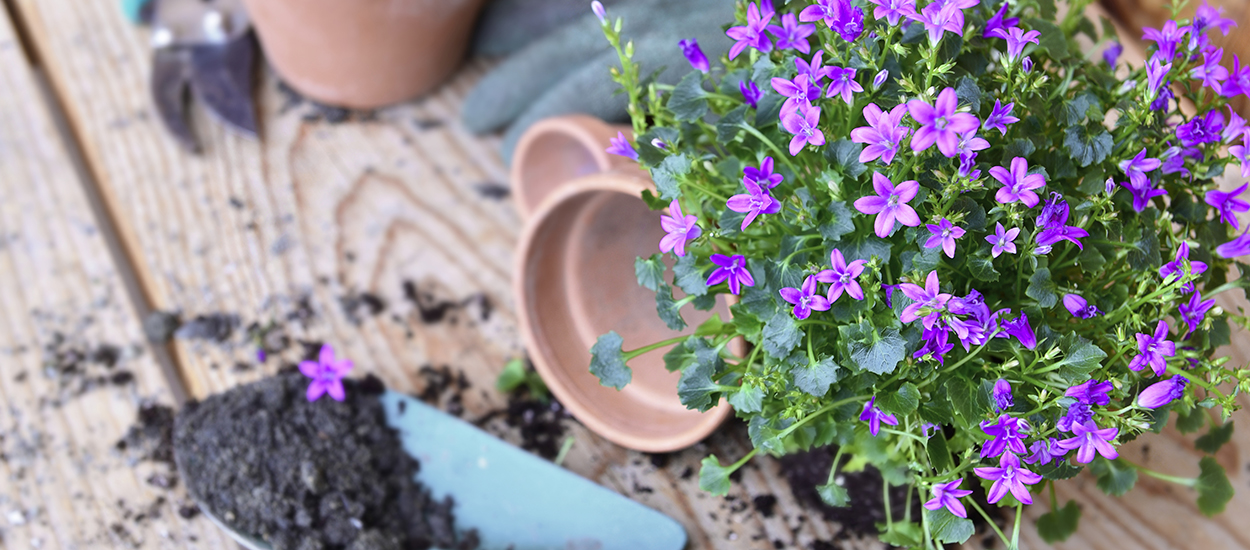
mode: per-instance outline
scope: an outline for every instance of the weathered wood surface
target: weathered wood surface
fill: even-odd
[[[167,467],[145,462],[133,466],[113,446],[135,419],[141,398],[170,403],[170,391],[157,365],[144,350],[139,323],[130,306],[84,192],[8,18],[0,12],[0,412],[0,547],[12,549],[113,548],[227,548],[225,537],[205,519],[183,520],[177,510],[186,500],[181,490],[167,491],[144,482],[149,475],[169,473]],[[104,345],[116,346],[120,356],[109,368],[87,357]],[[95,387],[84,392],[81,385],[91,380]],[[70,354],[85,354],[75,366]],[[48,348],[62,353],[57,361]]]
[[[454,81],[424,100],[380,111],[372,119],[341,124],[307,119],[308,105],[290,106],[267,74],[258,97],[264,138],[259,144],[232,135],[198,112],[194,125],[205,146],[201,157],[183,154],[160,126],[145,92],[150,65],[146,31],[127,25],[110,0],[15,0],[49,75],[152,304],[161,309],[181,311],[184,318],[216,312],[236,313],[247,323],[283,320],[290,337],[330,343],[399,390],[419,392],[429,383],[420,373],[422,365],[448,365],[463,372],[473,388],[464,393],[463,416],[472,420],[504,405],[504,398],[493,389],[493,380],[506,359],[522,354],[508,282],[513,248],[521,224],[509,201],[484,198],[476,189],[480,184],[507,182],[493,139],[471,137],[455,122],[460,99],[486,66],[472,63]],[[741,456],[748,448],[739,431],[727,429],[656,468],[646,455],[620,449],[575,426],[576,442],[566,464],[572,470],[677,518],[688,528],[694,548],[810,547],[816,541],[830,541],[838,531],[795,503],[775,461],[762,458],[746,471],[727,500],[700,493],[696,476],[683,477],[709,451],[725,459]],[[1172,496],[1146,480],[1128,499],[1108,500],[1088,481],[1078,480],[1060,492],[1060,500],[1089,494],[1082,530],[1067,548],[1121,548],[1139,539],[1177,547],[1211,532],[1212,548],[1244,548],[1250,526],[1237,524],[1233,513],[1209,522],[1194,511],[1188,490]],[[297,357],[298,346],[257,366],[253,347],[236,329],[227,345],[177,341],[177,359],[191,395],[200,397],[256,378]],[[339,306],[340,299],[364,290],[384,299],[386,311],[354,320]],[[1149,464],[1169,472],[1167,460],[1193,447],[1157,441]],[[765,519],[747,502],[760,493],[777,496],[776,515]],[[1246,488],[1245,467],[1226,449],[1223,459],[1238,488]],[[441,322],[422,321],[438,303],[455,304]],[[430,296],[416,304],[404,297],[404,281]],[[291,319],[307,303],[314,314]],[[1250,448],[1250,441],[1238,436],[1237,449]],[[1168,525],[1187,525],[1184,536]],[[1044,546],[1029,533],[1031,547]]]

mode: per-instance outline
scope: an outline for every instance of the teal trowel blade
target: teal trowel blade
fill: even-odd
[[[421,462],[418,478],[438,499],[451,494],[456,502],[454,511],[457,528],[477,528],[485,550],[683,550],[687,536],[681,525],[670,518],[507,443],[463,421],[405,395],[389,391],[382,398],[389,425],[400,433],[405,450]]]

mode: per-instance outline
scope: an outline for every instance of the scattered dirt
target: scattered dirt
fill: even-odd
[[[416,283],[412,281],[403,281],[402,287],[405,298],[416,308],[421,322],[426,325],[439,323],[447,320],[454,325],[456,317],[449,317],[450,314],[463,310],[476,302],[479,306],[479,321],[488,321],[493,311],[493,305],[488,297],[482,293],[475,293],[459,301],[448,300],[437,297],[431,292],[419,289]]]
[[[173,438],[183,470],[196,475],[186,480],[190,490],[219,517],[246,532],[254,533],[271,542],[277,550],[316,548],[328,549],[476,548],[474,532],[456,532],[451,499],[436,502],[413,477],[420,465],[403,451],[397,435],[385,425],[385,415],[376,396],[383,388],[380,381],[347,381],[347,400],[340,403],[326,398],[310,403],[303,398],[307,380],[297,373],[288,373],[236,388],[187,407],[177,418]]]
[[[184,323],[174,332],[174,336],[181,339],[196,340],[206,340],[218,343],[224,343],[228,341],[233,333],[241,324],[240,318],[237,314],[219,313],[201,314]]]
[[[344,314],[351,323],[358,326],[363,322],[365,316],[374,317],[385,311],[387,305],[383,299],[370,292],[360,292],[340,296],[338,300]]]
[[[474,185],[474,190],[483,198],[496,201],[504,200],[510,196],[510,188],[503,184],[496,182],[482,182]]]
[[[125,354],[120,347],[107,343],[92,345],[80,342],[78,338],[70,338],[59,332],[53,332],[42,347],[43,376],[56,381],[57,396],[44,402],[59,406],[65,399],[79,396],[95,389],[110,386],[125,386],[134,382],[135,377],[131,371],[119,368]],[[23,371],[15,375],[14,380],[20,383],[26,380],[27,374]]]
[[[878,533],[876,523],[886,521],[881,475],[875,468],[868,466],[862,472],[838,475],[844,480],[843,485],[848,491],[853,506],[841,508],[830,507],[821,500],[815,488],[827,481],[836,449],[826,447],[780,457],[781,470],[790,484],[793,496],[802,505],[810,510],[817,512],[828,521],[837,522],[842,528],[835,538],[839,540],[863,536],[875,537]],[[893,518],[902,518],[905,511],[906,487],[892,487],[889,492]],[[914,502],[913,518],[922,511],[918,503]]]

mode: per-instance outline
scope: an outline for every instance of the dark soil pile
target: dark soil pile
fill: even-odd
[[[827,480],[836,449],[827,446],[781,457],[781,470],[789,482],[794,498],[807,508],[818,512],[828,521],[836,522],[843,528],[836,538],[841,539],[864,535],[875,536],[879,533],[875,523],[886,521],[881,474],[869,465],[861,472],[841,474],[851,502],[851,506],[838,508],[826,505],[820,498],[815,486],[824,484]],[[906,496],[906,487],[892,487],[890,496],[892,517],[899,518],[905,516]],[[921,512],[917,503],[913,511],[913,518]]]
[[[189,490],[210,512],[236,528],[269,541],[276,550],[386,550],[439,548],[468,549],[477,548],[476,531],[456,532],[450,497],[441,502],[433,500],[427,489],[412,480],[420,465],[403,451],[397,434],[385,425],[385,414],[377,397],[384,388],[378,380],[344,381],[348,397],[342,404],[325,397],[309,404],[304,397],[308,380],[297,373],[286,373],[236,388],[187,407],[176,418],[173,444]]]

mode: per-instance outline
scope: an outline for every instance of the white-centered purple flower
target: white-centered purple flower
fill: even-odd
[[[981,453],[982,458],[998,456],[1009,450],[1012,454],[1023,454],[1027,452],[1024,442],[1024,433],[1030,429],[1026,420],[1013,417],[1007,414],[1001,414],[996,423],[985,421],[980,422],[981,429],[992,438],[984,444]]]
[[[1215,299],[1202,300],[1200,293],[1195,290],[1192,293],[1189,301],[1180,305],[1178,310],[1188,329],[1185,335],[1185,339],[1195,330],[1199,327],[1204,319],[1207,312],[1215,306]]]
[[[1016,455],[1009,453],[1004,453],[1000,459],[999,467],[982,467],[974,468],[974,473],[979,477],[994,482],[987,494],[988,502],[992,504],[997,503],[1009,492],[1022,504],[1030,505],[1033,501],[1030,493],[1026,485],[1036,484],[1042,480],[1042,476],[1022,467],[1019,459]]]
[[[792,312],[798,320],[807,319],[813,310],[818,311],[826,311],[830,309],[830,301],[824,296],[817,294],[817,277],[809,274],[799,288],[786,287],[779,290],[780,296],[789,303],[794,305]]]
[[[999,378],[995,383],[992,390],[992,397],[995,408],[1000,411],[1004,411],[1011,408],[1014,402],[1011,385],[1007,380]]]
[[[1059,193],[1053,193],[1037,219],[1037,226],[1040,231],[1036,239],[1039,247],[1051,247],[1062,240],[1067,240],[1077,245],[1079,249],[1083,250],[1083,246],[1079,239],[1089,236],[1089,232],[1079,227],[1066,225],[1069,218],[1069,206]]]
[[[720,254],[713,254],[710,258],[711,262],[719,267],[710,274],[706,284],[712,286],[726,282],[731,293],[735,295],[740,294],[741,286],[754,286],[755,281],[746,266],[746,259],[744,255],[739,254],[731,256]]]
[[[1111,68],[1115,67],[1119,58],[1123,51],[1123,46],[1118,42],[1112,41],[1103,53],[1103,59]]]
[[[924,343],[917,351],[913,353],[913,358],[920,359],[929,354],[941,364],[944,365],[944,355],[953,349],[954,343],[948,343],[949,337],[949,330],[940,320],[933,327],[922,330],[922,340]]]
[[[962,37],[962,32],[964,24],[964,14],[956,1],[938,2],[934,1],[927,5],[917,13],[909,14],[908,17],[923,24],[928,36],[930,46],[937,46],[945,32],[951,32]]]
[[[1059,446],[1056,438],[1051,437],[1045,440],[1035,440],[1030,447],[1032,454],[1024,459],[1024,463],[1043,466],[1060,461],[1068,451]]]
[[[1141,407],[1148,409],[1155,409],[1166,405],[1184,396],[1185,390],[1189,381],[1186,377],[1178,375],[1169,379],[1155,383],[1143,390],[1138,397],[1137,404]]]
[[[628,139],[623,133],[618,131],[617,137],[610,139],[610,145],[606,150],[607,153],[624,157],[636,161],[638,160],[638,154]]]
[[[1146,149],[1143,147],[1141,151],[1132,159],[1121,161],[1118,166],[1129,178],[1131,183],[1134,187],[1143,188],[1150,185],[1149,177],[1145,174],[1160,167],[1161,161],[1156,158],[1148,158]]]
[[[910,116],[922,126],[916,131],[911,140],[911,149],[917,152],[925,150],[936,143],[942,154],[950,159],[956,156],[960,135],[978,127],[980,122],[973,114],[956,112],[958,106],[956,93],[953,88],[947,87],[938,96],[933,105],[919,99],[909,101],[907,105]]]
[[[962,237],[966,232],[964,229],[954,225],[947,218],[943,217],[938,224],[926,224],[926,227],[931,234],[924,244],[925,248],[932,248],[940,246],[949,258],[953,258],[955,253],[956,245],[955,239]]]
[[[1074,437],[1057,442],[1059,447],[1066,450],[1077,450],[1075,459],[1077,463],[1087,464],[1092,461],[1096,453],[1109,460],[1113,460],[1119,456],[1115,448],[1110,442],[1116,438],[1119,432],[1119,428],[1109,428],[1099,429],[1091,419],[1082,424],[1071,426]]]
[[[1136,333],[1136,338],[1140,354],[1134,357],[1128,367],[1134,371],[1139,371],[1149,365],[1156,375],[1162,375],[1166,370],[1166,358],[1175,356],[1175,343],[1168,340],[1169,328],[1165,320],[1159,320],[1153,335],[1145,333]]]
[[[957,156],[959,156],[962,164],[967,160],[969,163],[975,159],[976,153],[989,148],[991,144],[985,139],[977,136],[978,128],[973,129],[963,133],[960,135],[956,150]],[[960,175],[967,176],[968,172],[964,172]]]
[[[1019,122],[1020,119],[1011,115],[1014,107],[1014,103],[1009,103],[1004,107],[999,100],[995,98],[995,104],[990,115],[986,119],[982,127],[987,130],[994,129],[998,129],[1001,134],[1005,135],[1007,131],[1007,125]]]
[[[901,17],[912,17],[915,13],[915,0],[868,0],[876,6],[873,13],[876,20],[886,19],[890,26],[897,25]]]
[[[1020,228],[1013,228],[1006,231],[1001,222],[996,222],[995,234],[984,237],[992,245],[991,254],[994,259],[1004,252],[1011,254],[1018,252],[1014,241],[1020,232]]]
[[[1243,232],[1241,235],[1226,243],[1217,246],[1216,251],[1222,258],[1234,258],[1250,254],[1250,232]]]
[[[889,236],[893,230],[895,221],[910,227],[920,226],[920,220],[915,210],[906,203],[913,199],[918,194],[919,186],[917,181],[911,180],[902,182],[895,186],[886,176],[874,171],[873,176],[873,187],[877,195],[870,195],[856,199],[854,206],[859,212],[870,215],[877,214],[874,224],[876,236],[883,238]]]
[[[1062,301],[1066,309],[1074,316],[1081,319],[1090,319],[1103,313],[1095,306],[1091,304],[1081,296],[1076,294],[1066,294]]]
[[[994,16],[987,20],[983,30],[982,37],[987,39],[994,37],[1003,38],[1006,29],[1016,26],[1019,22],[1019,18],[1013,17],[1009,18],[1005,17],[1010,6],[1010,2],[1004,1],[997,11]]]
[[[1164,63],[1157,57],[1152,57],[1147,64],[1147,97],[1153,97],[1158,91],[1166,76],[1172,67],[1172,63]]]
[[[844,101],[850,106],[853,102],[853,93],[862,92],[863,90],[862,86],[855,81],[856,69],[831,66],[826,70],[831,82],[826,91],[826,97],[834,97],[840,95]]]
[[[1167,20],[1161,29],[1143,28],[1143,40],[1154,41],[1157,45],[1157,51],[1151,58],[1160,58],[1164,61],[1169,63],[1175,58],[1177,49],[1181,41],[1189,31],[1189,26],[1179,27],[1175,21]]]
[[[754,182],[758,185],[770,189],[774,188],[781,183],[784,179],[782,174],[774,172],[774,161],[771,156],[766,156],[760,164],[759,168],[748,166],[743,169],[744,177]]]
[[[1204,86],[1211,88],[1213,90],[1219,90],[1222,86],[1223,81],[1226,80],[1229,74],[1227,69],[1220,64],[1224,51],[1222,48],[1211,48],[1203,51],[1203,63],[1193,68],[1190,72],[1190,78],[1201,80]]]
[[[1093,413],[1090,402],[1078,401],[1069,405],[1064,415],[1061,416],[1056,423],[1056,427],[1059,431],[1066,432],[1072,432],[1074,426],[1078,426],[1082,425],[1093,418]]]
[[[749,80],[743,80],[739,85],[739,89],[743,97],[744,102],[752,108],[754,109],[758,109],[758,103],[764,94],[755,83]]]
[[[821,91],[819,87],[814,85],[808,74],[799,74],[792,80],[774,77],[770,81],[771,85],[776,92],[787,99],[782,105],[781,112],[783,119],[786,114],[795,110],[802,105],[811,105],[811,101],[820,97]]]
[[[702,231],[697,224],[697,215],[683,215],[680,204],[676,199],[669,204],[668,215],[661,215],[661,226],[667,234],[659,241],[659,249],[661,253],[672,252],[679,257],[683,257],[685,253],[685,242],[701,237]]]
[[[1030,174],[1027,160],[1022,157],[1014,157],[1010,164],[1010,172],[1005,168],[997,166],[990,168],[990,175],[1004,185],[998,190],[995,197],[1000,204],[1007,204],[1019,201],[1029,208],[1036,206],[1040,200],[1039,195],[1034,191],[1045,186],[1046,182],[1044,176],[1040,174]]]
[[[934,484],[932,488],[933,498],[923,504],[924,508],[931,510],[937,510],[945,507],[951,514],[961,518],[967,518],[966,509],[958,499],[972,494],[971,490],[957,489],[964,479],[960,478],[950,482]]]
[[[789,145],[789,153],[794,157],[809,144],[817,146],[825,145],[825,136],[819,126],[821,108],[809,105],[800,104],[796,109],[781,114],[781,124],[784,129],[794,135]]]
[[[900,104],[887,113],[882,111],[875,103],[870,103],[862,110],[868,126],[852,129],[850,133],[851,141],[864,144],[859,156],[859,162],[866,163],[879,158],[883,164],[889,165],[894,158],[902,141],[910,133],[910,128],[902,124],[902,119],[907,111],[906,105]]]
[[[1215,189],[1208,191],[1205,195],[1205,203],[1213,207],[1218,211],[1221,221],[1230,224],[1235,230],[1240,230],[1240,224],[1237,217],[1237,213],[1250,211],[1250,203],[1238,197],[1247,189],[1250,183],[1244,183],[1232,191],[1226,192]]]
[[[901,283],[898,289],[914,302],[905,308],[900,315],[900,321],[907,324],[921,318],[923,326],[927,329],[932,329],[941,317],[942,311],[946,309],[947,302],[952,298],[951,294],[941,292],[939,277],[936,270],[927,275],[924,288],[912,283]]]
[[[684,56],[689,62],[693,68],[707,74],[710,70],[710,64],[708,59],[699,46],[695,37],[688,39],[679,40],[679,46]]]
[[[776,40],[776,47],[780,50],[786,50],[793,49],[805,54],[810,53],[810,45],[807,38],[815,32],[815,25],[809,24],[800,24],[794,13],[786,13],[781,18],[782,26],[770,25],[766,29]]]
[[[1189,263],[1189,271],[1195,277],[1205,272],[1208,267],[1206,263],[1200,261],[1188,259],[1189,253],[1189,246],[1187,242],[1182,241],[1175,254],[1174,260],[1163,265],[1159,270],[1160,277],[1166,279],[1174,275],[1178,277],[1183,276],[1185,272],[1184,265],[1185,261]],[[1188,292],[1194,291],[1194,286],[1192,280],[1183,287]],[[1250,205],[1247,205],[1247,209],[1250,209]]]
[[[837,32],[845,41],[852,42],[857,40],[863,29],[863,9],[853,6],[849,0],[818,0],[813,4],[808,6],[799,13],[799,20],[803,22],[811,22],[823,20],[827,26]]]
[[[822,85],[821,81],[827,76],[828,68],[823,66],[823,50],[818,50],[813,54],[810,62],[798,56],[794,57],[794,62],[796,69],[798,75],[807,75],[809,84],[818,88]],[[811,96],[813,98],[818,97],[820,93],[816,93]]]
[[[1167,196],[1166,190],[1155,187],[1149,183],[1143,187],[1138,187],[1129,182],[1120,182],[1120,185],[1129,190],[1133,198],[1133,208],[1138,213],[1142,212],[1149,206],[1152,199],[1159,196]]]
[[[765,16],[761,16],[760,10],[757,4],[753,2],[747,6],[747,25],[728,28],[725,34],[735,41],[728,54],[730,60],[735,59],[746,47],[751,47],[765,53],[772,51],[773,45],[766,33],[766,29],[774,14],[769,13]]]
[[[771,196],[768,190],[760,186],[751,178],[744,176],[742,183],[747,193],[735,195],[727,199],[727,206],[731,211],[748,214],[743,219],[740,230],[744,231],[760,214],[772,214],[781,210],[781,203]]]
[[[1179,125],[1176,130],[1176,135],[1183,147],[1190,147],[1206,143],[1219,142],[1222,138],[1221,134],[1224,126],[1224,116],[1219,110],[1211,110],[1204,115],[1196,116],[1186,122]]]
[[[875,437],[878,433],[882,423],[892,426],[898,426],[898,421],[895,415],[886,413],[875,406],[875,396],[865,403],[859,418],[861,421],[865,421],[869,423],[869,432]]]
[[[1009,62],[1014,60],[1020,56],[1023,52],[1024,47],[1029,43],[1039,44],[1040,32],[1035,30],[1025,31],[1018,27],[1010,27],[1000,34],[1000,37],[1006,40],[1007,44],[1007,58]]]
[[[862,288],[856,280],[863,271],[866,261],[861,259],[852,261],[848,264],[840,250],[834,249],[830,254],[831,269],[823,270],[816,275],[816,279],[821,282],[830,284],[827,298],[829,303],[834,303],[844,292],[855,300],[863,300],[864,296]]]
[[[1098,381],[1094,379],[1090,379],[1080,384],[1069,387],[1063,395],[1074,398],[1079,402],[1093,405],[1106,406],[1110,403],[1110,397],[1109,392],[1114,388],[1114,384],[1108,381]]]
[[[300,361],[299,366],[300,372],[311,380],[306,392],[306,399],[310,402],[315,401],[325,394],[337,401],[343,401],[345,397],[345,390],[341,380],[354,368],[353,361],[345,359],[336,359],[334,349],[327,344],[321,347],[317,361]]]

